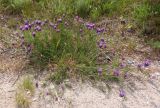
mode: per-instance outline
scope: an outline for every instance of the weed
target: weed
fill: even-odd
[[[22,93],[16,93],[16,99],[17,107],[20,108],[29,108],[30,106],[30,102],[28,98]]]
[[[35,89],[32,81],[31,78],[27,77],[25,78],[24,79],[21,85],[20,84],[20,88],[22,88],[22,89],[30,91],[32,95],[34,93],[34,89]]]

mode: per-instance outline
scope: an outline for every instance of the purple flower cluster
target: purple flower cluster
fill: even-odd
[[[113,75],[118,77],[120,75],[120,71],[121,70],[117,69],[115,71],[114,69]]]
[[[96,31],[98,35],[99,35],[99,34],[104,32],[104,28],[97,28]]]
[[[99,48],[106,48],[106,46],[107,48],[106,43],[105,41],[102,37],[98,43]]]
[[[151,61],[147,59],[144,61],[144,62],[137,65],[138,69],[142,69],[143,67],[147,67],[151,65]]]
[[[86,27],[90,30],[94,29],[95,28],[95,24],[93,23],[86,23]]]
[[[24,25],[20,26],[20,30],[23,31],[33,30],[32,29],[33,27],[34,29],[33,33],[32,31],[32,36],[35,37],[36,36],[36,32],[39,31],[43,30],[42,29],[42,25],[43,26],[48,22],[46,21],[36,20],[32,22],[29,22],[27,19],[25,22],[24,20]]]

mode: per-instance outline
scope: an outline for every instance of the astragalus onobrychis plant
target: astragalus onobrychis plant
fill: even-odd
[[[107,64],[99,64],[98,57],[101,56],[100,52],[105,52],[108,48],[106,39],[104,38],[103,34],[105,30],[103,28],[96,26],[96,24],[84,21],[83,19],[77,16],[74,18],[67,18],[66,16],[62,16],[53,20],[54,21],[48,20],[27,20],[19,27],[23,35],[21,37],[21,47],[25,49],[26,52],[29,57],[31,63],[38,65],[43,68],[47,66],[52,66],[54,69],[53,75],[49,78],[59,84],[65,79],[70,78],[78,78],[96,80],[107,81],[105,80],[114,81],[118,81],[119,79],[123,79],[127,78],[128,74],[128,66],[123,63],[119,62],[116,58],[111,62]]]
[[[56,19],[52,22],[47,20],[43,21],[39,20],[31,21],[26,20],[24,25],[20,26],[20,30],[23,32],[23,36],[21,37],[22,41],[21,46],[26,48],[27,52],[30,56],[31,60],[36,63],[47,64],[51,63],[55,64],[59,63],[59,62],[67,59],[72,60],[77,64],[83,64],[87,66],[91,66],[91,65],[95,64],[96,56],[97,52],[96,41],[96,37],[95,33],[91,30],[87,29],[83,24],[84,23],[79,23],[75,21],[73,22],[74,19],[70,19],[70,20],[66,18],[61,17],[63,18]]]

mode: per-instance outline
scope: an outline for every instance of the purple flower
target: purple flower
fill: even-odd
[[[104,30],[105,29],[97,28],[96,30],[97,34],[99,34],[103,32]]]
[[[28,44],[27,47],[27,53],[30,53],[32,49],[30,44]]]
[[[79,16],[77,16],[74,18],[78,20],[79,18]]]
[[[125,95],[126,95],[124,90],[122,89],[121,88],[119,95],[121,97],[125,97]]]
[[[59,22],[57,23],[61,23],[62,21],[62,19],[60,17],[57,21]]]
[[[32,32],[32,36],[35,37],[36,35],[36,33],[34,32]]]
[[[35,29],[37,31],[41,31],[41,27],[40,26],[36,26]]]
[[[122,63],[120,65],[121,69],[122,68],[126,67],[126,64]]]
[[[29,30],[29,25],[25,25],[24,28],[25,30]]]
[[[117,69],[112,73],[116,76],[119,76],[120,75],[120,71]]]
[[[41,26],[45,25],[45,22],[41,22]]]
[[[100,42],[98,42],[99,49],[100,48],[106,48],[107,47],[104,39],[102,38],[101,37]]]
[[[35,24],[40,25],[41,25],[42,21],[41,23],[41,20],[35,20]]]
[[[20,30],[23,30],[23,26],[20,26]]]
[[[149,60],[145,60],[144,63],[144,67],[148,67],[151,63]]]
[[[127,71],[124,75],[125,80],[127,78],[128,78],[129,75]]]
[[[87,23],[86,26],[88,29],[93,29],[95,26],[95,24],[91,23]]]
[[[103,74],[102,73],[102,68],[98,68],[98,70],[97,70],[99,75]]]
[[[138,68],[142,68],[142,64],[138,64],[137,66]]]
[[[84,30],[80,29],[80,33],[84,32],[82,31]]]
[[[100,40],[101,42],[105,42],[105,41],[102,37]]]
[[[99,44],[99,48],[102,48],[103,46],[103,42],[100,41]]]
[[[68,22],[65,22],[65,25],[68,26],[69,25]]]
[[[36,86],[38,89],[39,85],[38,82],[36,82]]]
[[[52,27],[55,29],[57,29],[57,26],[55,25]]]
[[[24,24],[27,25],[29,24],[29,21],[27,20],[25,20]]]
[[[53,26],[55,25],[51,22],[50,21],[50,26],[54,27]]]
[[[31,30],[32,25],[33,24],[28,24],[28,25]]]
[[[57,29],[56,32],[60,32],[60,29]]]

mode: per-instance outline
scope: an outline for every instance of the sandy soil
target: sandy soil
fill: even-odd
[[[117,84],[110,84],[111,90],[108,89],[104,83],[100,82],[95,86],[94,84],[94,86],[88,82],[82,83],[80,82],[76,83],[70,82],[72,81],[67,81],[59,86],[57,86],[49,82],[47,82],[47,86],[46,87],[42,87],[44,81],[42,78],[38,80],[34,80],[34,82],[38,82],[39,86],[36,90],[35,95],[32,97],[31,102],[32,100],[31,108],[160,108],[160,69],[159,72],[153,73],[152,73],[150,78],[146,80],[146,78],[139,77],[135,75],[130,76],[129,81],[126,81],[124,85],[124,89],[126,93],[126,97],[125,98],[119,97],[119,92],[120,86]],[[14,84],[17,79],[18,76],[13,73],[9,72],[11,73],[0,73],[0,108],[16,108],[15,97],[16,89],[18,84]],[[71,86],[71,88],[69,87],[67,86]],[[20,81],[21,77],[18,82]]]

